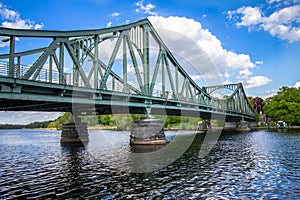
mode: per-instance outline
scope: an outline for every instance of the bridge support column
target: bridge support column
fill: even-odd
[[[145,115],[141,120],[133,121],[132,124],[130,138],[130,144],[133,145],[157,145],[166,144],[164,129],[164,121],[159,119],[154,119],[154,118],[151,114],[151,109],[147,109],[147,113]]]
[[[206,120],[201,121],[203,122],[198,122],[198,125],[197,130],[202,132],[209,131],[207,130],[211,128],[211,124],[210,121]]]
[[[237,122],[237,126],[236,130],[239,131],[250,131],[249,124],[247,121],[241,120],[243,121]]]
[[[79,121],[71,120],[72,121],[64,124],[63,124],[61,136],[61,143],[64,144],[82,144],[82,145],[86,144],[89,140],[87,127],[87,123],[84,123]]]
[[[243,131],[250,131],[249,124],[247,121],[243,121],[243,120],[239,122],[225,122],[224,130],[228,130]]]
[[[225,130],[235,130],[237,127],[237,122],[225,122],[224,129]]]

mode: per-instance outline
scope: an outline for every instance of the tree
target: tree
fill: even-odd
[[[98,118],[98,123],[102,125],[107,126],[111,125],[112,121],[111,123],[112,117],[112,115],[111,114],[108,114],[104,115],[99,115]]]
[[[60,130],[62,129],[62,125],[65,123],[70,122],[70,120],[72,116],[72,114],[68,112],[65,112],[64,114],[58,117],[55,121],[51,122],[48,126],[48,128],[57,128],[55,129]]]
[[[274,96],[266,99],[264,103],[264,111],[266,115],[271,117],[276,120],[282,120],[286,122],[291,125],[300,124],[300,90],[296,88],[282,87],[278,93]]]

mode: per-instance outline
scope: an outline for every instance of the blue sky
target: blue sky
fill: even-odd
[[[222,83],[231,83],[242,82],[248,96],[258,96],[264,98],[275,94],[281,86],[300,86],[300,0],[259,0],[255,1],[237,0],[226,1],[220,0],[209,1],[175,0],[166,0],[162,1],[154,0],[131,1],[103,0],[45,0],[41,1],[35,0],[0,0],[1,27],[49,30],[69,30],[94,29],[124,24],[148,17],[151,22],[156,29],[174,31],[195,42],[201,49],[205,51],[218,70]],[[40,117],[39,113],[18,113],[18,118],[11,118],[16,113],[0,113],[0,123],[26,123],[32,121],[39,121],[56,118],[58,114],[45,113]],[[197,56],[186,47],[179,43],[174,43],[167,37],[163,37],[170,50],[179,55],[183,52],[191,58],[191,62],[197,60]],[[207,80],[216,74],[203,73]],[[0,50],[6,48],[3,44],[0,44]]]

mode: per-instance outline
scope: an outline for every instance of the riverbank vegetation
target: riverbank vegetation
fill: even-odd
[[[117,127],[117,129],[122,130],[130,130],[131,125],[132,121],[139,120],[141,119],[143,115],[137,114],[106,114],[108,115],[87,116],[83,116],[81,117],[81,121],[87,123],[89,127],[101,126],[110,127]],[[193,128],[197,127],[198,122],[202,120],[199,118],[188,117],[174,116],[164,116],[156,115],[154,116],[156,119],[160,119],[164,120],[165,128],[171,129],[174,128],[179,128],[186,129]],[[59,130],[62,128],[62,124],[70,121],[72,116],[71,113],[65,113],[59,117],[48,125],[48,128],[55,128]]]
[[[0,124],[0,129],[27,129],[44,128],[48,128],[49,124],[50,124],[54,121],[52,120],[50,121],[38,122],[34,122],[26,125],[14,124]]]
[[[268,98],[264,101],[264,112],[267,116],[272,118],[274,121],[281,120],[286,122],[290,125],[300,125],[300,89],[298,88],[282,87],[276,95],[272,97]]]

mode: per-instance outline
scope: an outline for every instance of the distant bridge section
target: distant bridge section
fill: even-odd
[[[201,87],[191,78],[169,50],[151,24],[146,18],[137,22],[120,26],[96,30],[68,31],[19,30],[13,29],[0,28],[0,35],[3,41],[9,43],[9,52],[0,55],[0,111],[51,111],[76,112],[104,114],[115,113],[143,113],[190,116],[206,118],[224,118],[228,121],[238,121],[242,119],[253,121],[255,117],[254,111],[249,104],[241,83],[216,86]],[[213,97],[211,93],[219,89],[232,89],[232,94],[226,98],[221,99]],[[22,41],[26,41],[28,45],[22,44]]]

